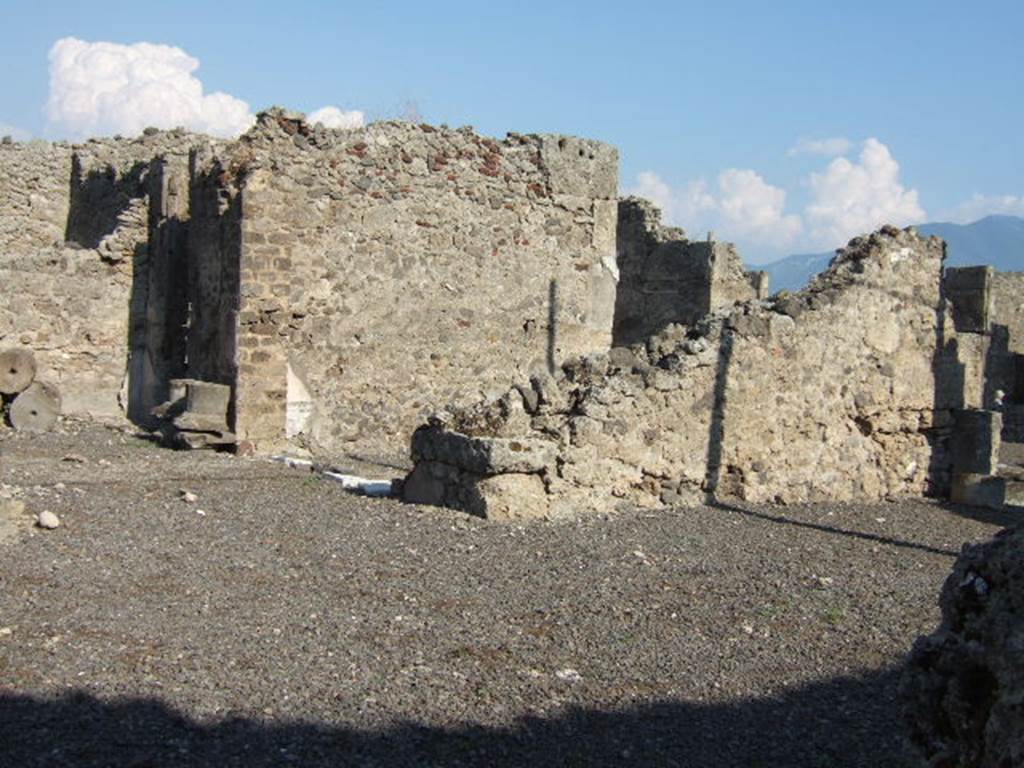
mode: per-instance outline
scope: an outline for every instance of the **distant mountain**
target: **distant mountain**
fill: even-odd
[[[1024,271],[1024,218],[1006,215],[992,215],[966,225],[948,223],[928,223],[916,227],[923,234],[940,236],[948,243],[946,266],[992,265],[999,271]],[[797,290],[803,287],[811,277],[826,268],[836,252],[794,255],[757,267],[770,273],[770,290],[774,292],[785,289]]]

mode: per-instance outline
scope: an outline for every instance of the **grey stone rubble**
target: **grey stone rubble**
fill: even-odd
[[[1024,708],[1021,701],[1024,690],[1024,527],[999,532],[991,542],[965,547],[941,592],[942,620],[935,633],[920,638],[913,648],[903,682],[903,696],[913,739],[931,765],[956,767],[997,768],[1024,764]]]

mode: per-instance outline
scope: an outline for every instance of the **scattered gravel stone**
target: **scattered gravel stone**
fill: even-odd
[[[565,669],[557,670],[555,673],[555,677],[561,680],[572,683],[580,683],[583,679],[581,674],[576,670],[572,668],[567,668]]]
[[[916,637],[933,631],[939,618],[936,596],[964,542],[987,540],[1010,516],[943,504],[907,501],[877,506],[831,504],[767,507],[744,504],[629,510],[568,520],[495,524],[449,510],[352,495],[338,484],[269,460],[172,451],[98,427],[69,424],[65,432],[32,436],[0,431],[4,480],[33,504],[58,481],[68,489],[44,506],[74,524],[74,536],[28,536],[34,517],[25,513],[12,538],[0,542],[0,623],[16,635],[0,645],[0,764],[31,768],[47,766],[380,766],[784,766],[788,768],[907,768],[914,764],[896,695],[908,650]],[[987,587],[972,580],[961,595],[991,601],[1003,593],[992,573],[973,567]],[[203,500],[200,522],[179,497],[183,486]],[[70,451],[83,455],[87,464],[60,461]],[[836,580],[823,590],[811,574]],[[385,470],[358,465],[364,477]],[[887,516],[884,536],[874,519]],[[101,456],[112,465],[97,473]]]
[[[181,489],[179,493],[182,500],[187,503],[193,503],[197,502],[198,498],[197,494],[187,490]]]
[[[55,529],[59,527],[61,523],[57,515],[48,510],[41,511],[37,518],[37,526],[44,529]]]

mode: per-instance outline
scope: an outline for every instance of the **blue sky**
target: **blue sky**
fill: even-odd
[[[429,3],[225,2],[93,2],[0,2],[0,125],[19,136],[74,136],[79,116],[56,119],[45,112],[51,88],[48,52],[63,37],[130,45],[144,41],[178,47],[200,63],[193,73],[206,93],[225,92],[254,110],[277,103],[309,112],[327,105],[363,112],[366,120],[400,117],[414,110],[429,122],[472,126],[499,137],[507,131],[569,133],[607,140],[621,148],[621,187],[654,196],[666,209],[667,217],[698,235],[712,227],[722,239],[736,239],[749,262],[841,244],[838,240],[882,223],[945,218],[967,221],[989,212],[1024,213],[1024,2],[808,2],[538,3],[433,2]]]

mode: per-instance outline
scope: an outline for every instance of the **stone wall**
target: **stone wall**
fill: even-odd
[[[944,491],[949,482],[946,443],[952,410],[962,398],[962,367],[956,358],[955,331],[939,296],[944,243],[889,228],[855,241],[804,292],[739,304],[712,314],[690,328],[674,325],[640,345],[586,358],[565,367],[558,378],[537,377],[499,399],[437,417],[413,441],[414,471],[406,481],[406,499],[459,507],[488,516],[571,513],[626,503],[645,506],[734,498],[760,502],[871,500]],[[522,469],[487,457],[508,454],[507,440],[519,446],[513,454],[554,457]]]
[[[1024,357],[1024,273],[1001,273],[990,267],[965,267],[946,270],[943,281],[944,293],[952,305],[954,322],[959,332],[958,355],[965,368],[964,404],[969,408],[996,408],[1000,393],[1005,404],[1024,404]]]
[[[991,348],[987,357],[987,370],[991,381],[988,387],[990,391],[996,388],[1003,390],[1006,401],[1018,404],[1024,403],[1024,331],[1024,272],[994,272],[992,276],[990,289],[991,297]]]
[[[267,447],[299,431],[313,445],[333,449],[359,443],[397,446],[429,411],[448,402],[469,402],[537,370],[554,369],[568,356],[609,347],[614,303],[617,172],[617,151],[597,142],[567,137],[512,134],[498,142],[468,130],[381,122],[354,131],[332,131],[307,125],[298,116],[274,111],[262,115],[256,128],[225,149],[218,161],[237,189],[240,205],[241,276],[238,333],[237,434]]]
[[[991,290],[992,302],[991,316],[993,324],[1005,326],[1008,330],[1009,344],[1009,351],[1024,355],[1024,272],[1001,272],[995,271],[992,276]]]
[[[63,243],[68,217],[72,148],[69,144],[34,141],[22,143],[0,143],[0,211],[0,254],[25,256],[37,250],[53,247]]]
[[[618,220],[617,264],[619,273],[613,333],[615,345],[626,345],[641,342],[673,323],[691,325],[713,310],[741,301],[767,297],[768,283],[766,272],[746,272],[734,247],[728,243],[709,240],[689,241],[681,228],[661,226],[661,211],[647,200],[631,197],[619,201]]]
[[[131,348],[145,312],[149,244],[152,224],[149,211],[151,164],[154,157],[184,158],[196,138],[180,132],[164,132],[129,140],[94,140],[77,146],[39,142],[0,144],[0,280],[6,300],[0,304],[0,346],[31,348],[38,358],[40,377],[58,385],[62,392],[65,412],[107,418],[121,418],[127,405],[126,371]]]

